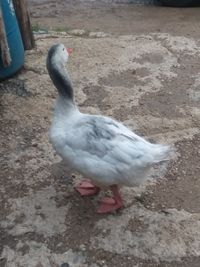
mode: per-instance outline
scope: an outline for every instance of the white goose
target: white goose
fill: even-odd
[[[98,213],[105,213],[117,210],[123,207],[123,201],[118,188],[119,185],[132,186],[138,186],[146,180],[146,175],[153,164],[168,160],[171,151],[171,147],[164,145],[150,143],[130,130],[122,124],[108,117],[97,115],[84,114],[79,111],[74,101],[73,94],[73,88],[67,72],[65,68],[65,64],[71,51],[62,44],[56,44],[51,47],[48,53],[47,60],[47,68],[51,79],[58,91],[58,96],[55,107],[54,116],[50,132],[50,139],[53,146],[57,152],[68,165],[91,180],[85,180],[78,185],[76,189],[82,196],[91,195],[98,193],[101,187],[110,187],[114,197],[107,197],[102,199],[100,205],[97,210]]]

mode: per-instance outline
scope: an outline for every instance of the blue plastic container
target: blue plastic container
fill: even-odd
[[[1,56],[0,57],[0,80],[2,80],[9,77],[15,73],[23,66],[24,62],[24,49],[21,36],[18,25],[13,6],[12,0],[2,0],[1,3],[2,10],[4,21],[7,38],[8,44],[10,49],[10,53],[12,61],[10,66],[5,68],[2,61]]]

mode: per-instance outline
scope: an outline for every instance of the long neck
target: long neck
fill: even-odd
[[[51,79],[57,89],[60,96],[61,97],[73,103],[74,103],[73,96],[73,88],[71,82],[67,73],[64,67],[61,63],[57,63],[53,60],[52,59],[48,59],[47,64],[47,68]]]

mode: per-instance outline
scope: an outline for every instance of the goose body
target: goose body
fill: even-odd
[[[54,112],[54,116],[50,131],[50,140],[54,148],[57,152],[68,165],[92,181],[86,181],[77,186],[77,190],[83,195],[91,195],[98,192],[98,187],[110,187],[114,195],[113,199],[104,199],[100,205],[99,212],[109,212],[122,207],[122,200],[118,190],[118,185],[133,186],[138,186],[146,180],[147,174],[153,164],[163,161],[168,160],[171,149],[169,146],[151,143],[137,135],[125,126],[114,119],[105,116],[85,114],[81,113],[74,102],[73,95],[73,89],[67,73],[64,69],[64,64],[68,58],[68,54],[63,44],[53,45],[49,51],[47,59],[47,68],[51,78],[58,91],[59,95],[57,99]]]

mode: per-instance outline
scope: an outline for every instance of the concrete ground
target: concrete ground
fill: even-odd
[[[200,44],[199,39],[200,31],[199,8],[181,9],[173,9],[156,6],[139,6],[123,4],[92,3],[65,1],[29,1],[33,23],[45,28],[57,29],[60,33],[38,34],[35,50],[27,52],[24,69],[16,76],[0,84],[0,118],[1,128],[0,137],[1,141],[0,176],[0,266],[13,267],[112,267],[195,267],[200,266],[200,118]],[[72,188],[82,177],[68,168],[54,152],[48,140],[48,131],[52,115],[52,110],[57,93],[50,80],[45,68],[45,60],[48,48],[55,42],[62,42],[74,50],[68,65],[69,71],[74,85],[76,101],[81,111],[96,114],[105,114],[123,122],[137,133],[153,141],[175,144],[177,152],[172,162],[167,166],[161,165],[152,170],[151,177],[160,179],[152,180],[138,188],[122,188],[125,203],[125,208],[116,214],[106,215],[97,215],[95,211],[99,197],[89,198],[81,198]]]

